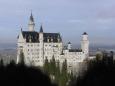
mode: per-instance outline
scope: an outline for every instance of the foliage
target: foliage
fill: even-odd
[[[84,73],[84,76],[80,77],[80,75],[76,80],[76,84],[72,86],[115,86],[114,79],[115,81],[115,62],[114,64],[112,57],[113,59],[113,54],[109,55],[108,55],[104,53],[103,58],[102,60],[98,59],[97,59],[90,61],[89,62],[88,68],[87,72]]]
[[[102,60],[102,55],[100,54],[96,54],[96,60]]]
[[[0,61],[0,67],[4,66],[4,63],[2,58]]]
[[[49,75],[52,80],[52,82],[58,84],[60,86],[67,86],[68,81],[72,79],[73,75],[72,73],[68,73],[67,70],[67,61],[65,60],[62,64],[62,68],[60,68],[60,64],[59,60],[55,61],[54,55],[50,61],[49,62],[47,58],[46,57],[45,62],[43,68],[43,69],[45,72],[46,73]]]
[[[23,65],[18,65],[14,64],[13,60],[12,63],[9,64],[5,66],[0,66],[0,85],[3,86],[9,86],[7,85],[12,86],[57,86],[53,84],[52,85],[50,78],[46,75],[42,73],[42,71],[35,67],[28,67],[24,65],[22,66]],[[4,65],[3,64],[2,60],[1,59],[0,64]]]

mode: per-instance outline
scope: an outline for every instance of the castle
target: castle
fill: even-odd
[[[21,29],[19,36],[18,34],[17,51],[17,63],[21,62],[20,61],[20,53],[23,52],[24,56],[24,60],[25,64],[29,66],[29,65],[38,66],[43,66],[45,59],[47,58],[49,62],[53,56],[57,62],[59,60],[61,64],[66,58],[67,62],[67,66],[69,70],[70,71],[76,71],[76,66],[77,68],[78,63],[82,62],[89,57],[89,44],[88,35],[85,31],[82,35],[81,42],[81,49],[72,49],[72,45],[69,41],[66,47],[65,45],[64,47],[61,35],[58,33],[44,33],[42,25],[41,24],[40,30],[39,32],[35,31],[35,24],[34,19],[32,13],[31,14],[28,26],[29,31],[24,31]]]

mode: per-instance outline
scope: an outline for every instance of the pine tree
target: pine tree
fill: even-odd
[[[46,57],[45,62],[43,68],[43,69],[45,72],[45,73],[49,75],[53,83],[55,83],[59,85],[60,86],[67,86],[67,83],[68,85],[71,80],[72,78],[73,80],[73,73],[68,73],[67,68],[67,60],[65,60],[62,64],[62,68],[60,68],[60,64],[59,60],[57,61],[55,61],[54,55],[50,61],[49,63],[47,58]]]
[[[43,66],[43,69],[45,73],[49,75],[50,74],[49,65],[48,59],[46,57],[45,62]]]
[[[68,78],[67,67],[67,60],[65,60],[62,65],[61,76],[60,77],[60,81],[59,82],[60,86],[66,86],[67,82],[68,82]]]
[[[97,61],[102,60],[102,55],[100,54],[96,54],[96,59]]]
[[[56,67],[55,78],[55,82],[58,83],[59,83],[60,75],[60,64],[59,59],[56,63]]]
[[[53,56],[51,61],[50,62],[51,70],[51,74],[54,75],[55,75],[56,69],[56,64],[54,56]]]
[[[1,59],[0,62],[0,67],[3,67],[4,65],[3,59]]]
[[[20,59],[19,64],[24,65],[25,63],[24,58],[24,54],[21,50],[20,52]]]

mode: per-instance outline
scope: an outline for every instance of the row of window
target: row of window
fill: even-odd
[[[39,51],[39,49],[28,49],[28,51],[34,52],[32,51],[36,52],[34,51]]]
[[[41,49],[28,49],[28,51],[39,51]],[[46,48],[43,50],[48,51],[52,50],[50,49],[52,48]],[[56,50],[57,50],[57,49],[56,48]]]
[[[28,47],[39,46],[41,45],[39,44],[27,44]],[[45,44],[44,46],[46,47],[51,46],[52,46],[51,44]],[[54,46],[52,47],[58,47],[58,45],[52,45]]]
[[[83,53],[81,52],[65,52],[65,54],[73,55],[78,54],[76,55],[81,55]]]
[[[28,55],[39,55],[41,53],[38,52],[36,53],[28,53]],[[45,52],[45,55],[51,55],[53,53],[49,52]]]

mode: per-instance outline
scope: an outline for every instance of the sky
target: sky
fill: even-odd
[[[115,45],[115,0],[0,0],[0,43],[16,43],[18,34],[19,34],[22,26],[23,30],[28,30],[28,26],[29,18],[31,11],[31,9],[35,20],[36,27],[36,31],[40,31],[39,30],[41,23],[43,26],[44,32],[59,32],[61,35],[65,43],[69,41],[71,41],[74,45],[76,44],[80,44],[81,36],[81,35],[83,32],[87,32],[89,36],[90,44],[96,45],[94,44],[101,45]]]

